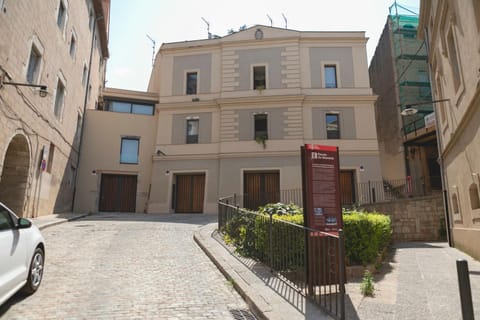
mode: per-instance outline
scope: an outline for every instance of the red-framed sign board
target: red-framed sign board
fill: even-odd
[[[338,147],[310,144],[305,144],[301,149],[302,159],[303,193],[304,204],[305,226],[315,229],[327,232],[336,232],[343,227],[342,211],[340,193],[339,168],[339,156]]]

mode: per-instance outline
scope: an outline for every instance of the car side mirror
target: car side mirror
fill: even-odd
[[[32,226],[32,222],[29,220],[24,218],[20,218],[18,219],[17,228],[19,229],[23,229],[30,228]]]

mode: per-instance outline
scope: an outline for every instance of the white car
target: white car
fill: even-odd
[[[4,204],[0,202],[0,306],[18,291],[21,289],[28,294],[32,294],[37,290],[41,283],[43,274],[45,257],[45,241],[39,230],[30,220],[18,217],[8,208]]]

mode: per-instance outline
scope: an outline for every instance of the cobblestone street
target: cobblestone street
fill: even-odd
[[[43,233],[46,239],[46,264],[43,282],[37,293],[28,297],[16,295],[0,308],[0,317],[6,319],[176,319],[252,319],[246,304],[192,239],[193,232],[201,225],[214,221],[215,217],[207,215],[155,215],[133,214],[98,214],[79,220],[44,229]]]

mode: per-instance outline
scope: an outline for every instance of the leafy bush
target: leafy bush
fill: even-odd
[[[345,240],[345,246],[347,261],[347,265],[355,265],[359,264],[366,265],[374,262],[375,260],[387,247],[391,241],[392,229],[390,217],[376,212],[370,213],[353,211],[349,212],[344,212],[343,216]]]
[[[280,214],[273,214],[272,233],[272,256],[270,261],[269,252],[270,241],[269,230],[270,218],[267,216],[258,216],[255,220],[255,245],[256,257],[263,262],[271,262],[274,269],[283,271],[290,270],[295,270],[304,266],[305,236],[303,229],[281,222],[284,221],[299,225],[303,225],[303,214],[290,215]]]
[[[277,220],[284,221],[303,226],[303,209],[293,204],[276,203],[267,205],[259,209],[260,216],[246,211],[241,211],[230,219],[224,229],[226,241],[236,246],[236,250],[242,255],[255,258],[263,262],[272,262],[275,269],[280,270],[294,270],[300,267],[303,261],[305,246],[305,235],[302,229],[293,227]],[[374,262],[377,257],[387,248],[391,240],[392,230],[390,217],[379,213],[369,213],[353,211],[343,211],[345,243],[345,252],[348,265],[366,265]],[[269,233],[270,213],[273,219],[272,230],[272,245],[273,255],[270,261],[269,252],[270,241]]]
[[[292,203],[288,204],[284,204],[279,202],[279,203],[272,204],[268,204],[263,207],[259,207],[259,213],[264,214],[274,214],[278,216],[287,215],[303,215],[303,209],[296,205]],[[301,223],[303,224],[303,218]]]

